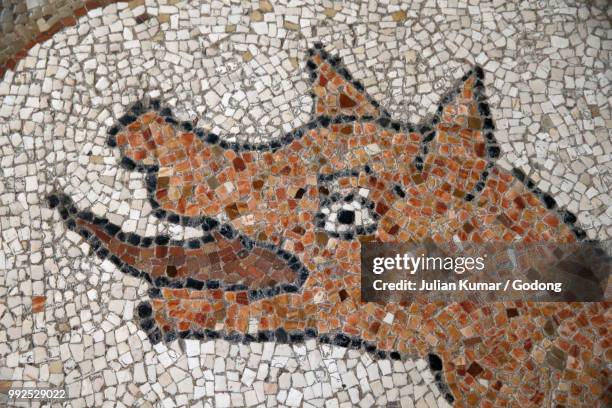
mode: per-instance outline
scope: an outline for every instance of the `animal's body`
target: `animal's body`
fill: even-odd
[[[65,196],[52,196],[51,205],[58,205],[69,225],[91,241],[100,256],[111,259],[122,270],[152,282],[151,299],[138,307],[141,326],[154,342],[182,337],[214,337],[222,335],[237,341],[269,340],[300,341],[309,336],[351,347],[363,347],[383,355],[438,353],[446,363],[446,378],[453,394],[462,400],[480,384],[457,376],[458,368],[479,360],[472,378],[485,370],[498,398],[509,398],[498,390],[505,386],[520,389],[526,395],[515,399],[527,405],[542,402],[530,346],[518,350],[506,344],[510,337],[520,342],[539,331],[542,315],[534,315],[535,305],[525,304],[511,306],[521,314],[510,323],[506,304],[387,304],[363,303],[360,299],[360,246],[362,241],[400,242],[430,239],[437,241],[572,242],[583,237],[572,214],[560,211],[552,198],[536,190],[520,172],[508,173],[493,164],[500,152],[493,137],[493,123],[484,97],[481,68],[473,68],[442,102],[432,122],[418,126],[395,122],[351,80],[344,67],[319,48],[313,50],[307,63],[312,75],[316,115],[312,122],[269,144],[230,144],[187,123],[179,123],[157,101],[136,105],[110,132],[109,144],[119,147],[126,167],[146,173],[151,202],[157,216],[185,225],[203,226],[204,238],[185,242],[161,237],[146,238],[124,233],[107,221],[76,210]],[[502,348],[486,356],[477,347],[481,341],[490,343],[488,349]],[[511,383],[505,376],[517,371],[527,382]],[[560,304],[547,308],[553,316],[566,307]],[[465,338],[481,340],[465,345]]]

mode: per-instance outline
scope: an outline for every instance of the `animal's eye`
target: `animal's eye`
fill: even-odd
[[[377,221],[380,216],[374,211],[374,203],[368,199],[369,191],[365,189],[344,189],[340,192],[336,191],[330,194],[328,189],[324,187],[320,187],[320,209],[315,217],[315,221],[318,228],[325,230],[329,235],[344,239],[352,239],[357,235],[367,235],[373,233],[377,227]]]

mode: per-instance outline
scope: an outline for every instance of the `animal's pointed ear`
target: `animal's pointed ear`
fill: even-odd
[[[321,44],[317,43],[308,53],[308,59],[306,63],[312,83],[315,102],[316,115],[331,117],[341,115],[360,117],[370,117],[377,118],[381,116],[390,116],[372,98],[367,95],[362,84],[354,80],[339,58],[330,55],[323,49]]]
[[[457,135],[474,145],[474,149],[477,156],[493,159],[499,157],[500,151],[493,134],[494,125],[484,88],[483,78],[484,74],[481,67],[477,66],[464,75],[458,86],[442,99],[433,121],[433,125],[437,127],[438,131]]]

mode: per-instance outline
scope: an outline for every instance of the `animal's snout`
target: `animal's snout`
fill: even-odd
[[[134,103],[126,113],[118,119],[117,123],[112,126],[108,129],[106,142],[109,147],[117,147],[119,143],[117,136],[123,129],[127,128],[135,122],[137,122],[140,116],[150,110],[152,111],[159,110],[160,106],[159,100],[152,100],[147,103],[144,103],[140,101]]]

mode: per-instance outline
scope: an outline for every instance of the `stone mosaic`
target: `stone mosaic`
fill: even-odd
[[[607,11],[598,4],[525,7],[507,2],[473,5],[456,2],[286,4],[264,1],[250,3],[140,2],[88,3],[5,65],[0,88],[0,145],[2,149],[0,291],[7,299],[0,306],[0,388],[41,383],[65,387],[73,406],[418,406],[607,406],[610,402],[609,303],[443,303],[381,304],[360,302],[359,248],[362,241],[549,241],[604,240],[610,237],[610,56],[612,37]]]

